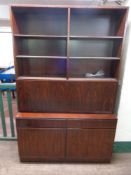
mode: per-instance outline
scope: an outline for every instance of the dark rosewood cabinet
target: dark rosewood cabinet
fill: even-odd
[[[49,5],[48,6],[32,5],[11,6],[11,21],[13,34],[14,48],[14,56],[17,81],[18,108],[19,112],[16,118],[16,122],[18,137],[18,148],[21,161],[47,161],[84,162],[108,162],[111,160],[112,150],[116,127],[117,119],[115,113],[115,105],[119,79],[120,66],[125,28],[126,19],[128,11],[128,7],[120,6],[102,6],[70,5]]]

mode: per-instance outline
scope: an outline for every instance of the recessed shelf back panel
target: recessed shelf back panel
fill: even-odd
[[[114,57],[118,56],[118,51],[121,44],[121,39],[115,39],[117,40],[109,39],[72,39],[70,42],[70,56],[73,57]]]
[[[122,10],[112,9],[113,10],[101,9],[71,9],[71,35],[83,35],[102,36],[114,36],[119,35],[119,28],[121,24],[123,21],[123,15],[124,15],[126,11]],[[124,33],[124,27],[122,30],[122,33]]]
[[[110,60],[98,60],[92,59],[94,60],[90,59],[70,59],[69,62],[69,77],[74,77],[91,78],[114,78],[115,76],[115,71],[116,69],[117,71],[116,66],[119,61],[113,60],[114,61]],[[95,75],[98,71],[101,71],[105,74],[102,76],[98,76],[88,77],[87,75],[88,73],[91,74]]]
[[[48,58],[18,58],[17,61],[18,61],[19,75],[20,76],[43,77],[65,77],[66,75],[66,59],[62,59],[56,58],[52,59]]]
[[[17,8],[13,8],[13,12],[14,14],[17,27],[18,31],[16,31],[16,33],[29,34],[35,34],[54,35],[66,35],[67,33],[67,9],[53,8]]]
[[[66,47],[67,49],[66,43],[66,39],[39,39],[25,38],[21,39],[17,38],[16,41],[16,46],[18,50],[18,54],[21,55],[43,56],[66,56],[66,50],[67,52]]]

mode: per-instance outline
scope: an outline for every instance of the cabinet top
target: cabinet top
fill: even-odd
[[[70,4],[64,3],[66,4],[58,4],[60,5],[54,4],[55,5],[51,4],[46,4],[42,5],[38,4],[20,4],[22,5],[16,4],[11,4],[11,8],[81,8],[96,9],[111,9],[109,10],[116,9],[129,9],[129,7],[127,6],[117,6],[113,5],[111,6],[107,5],[109,6],[105,5],[87,5],[86,3],[76,4],[78,3]]]

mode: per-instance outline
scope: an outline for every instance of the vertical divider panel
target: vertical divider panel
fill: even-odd
[[[68,8],[68,18],[67,31],[67,59],[66,66],[66,70],[67,80],[69,77],[69,63],[70,49],[70,8]]]

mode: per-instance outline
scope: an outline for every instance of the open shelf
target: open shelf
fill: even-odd
[[[125,23],[124,22],[124,16],[126,13],[126,9],[111,9],[113,10],[105,9],[87,9],[76,8],[72,9],[71,10],[71,35],[79,35],[104,36],[123,36],[124,32],[124,25],[123,28],[121,24]]]
[[[33,38],[17,38],[16,40],[15,38],[16,48],[18,55],[22,55],[39,56],[66,56],[67,52],[67,43],[66,39],[62,39],[50,38],[47,39],[47,38],[42,39],[38,38],[37,39]]]
[[[122,40],[120,39],[85,39],[71,39],[70,42],[70,57],[119,57],[119,50],[121,46],[122,42]]]
[[[30,57],[26,58],[20,58],[19,56],[19,59],[17,61],[19,72],[19,76],[26,76],[45,77],[66,77],[66,59],[52,58],[54,59],[46,58],[47,59],[39,57],[35,58]]]
[[[107,60],[103,59],[105,60],[90,59],[86,60],[87,59],[69,59],[69,69],[68,76],[71,77],[85,78],[89,78],[91,77],[87,77],[87,75],[88,73],[93,74],[97,73],[99,71],[103,71],[104,75],[103,76],[93,77],[90,78],[114,78],[116,76],[117,64],[120,62],[116,60]]]
[[[15,22],[16,26],[15,24],[14,33],[17,34],[29,34],[34,35],[32,34],[39,35],[43,35],[41,34],[48,35],[67,35],[67,9],[65,8],[32,8],[25,7],[21,8],[12,7],[13,11],[13,15]]]

